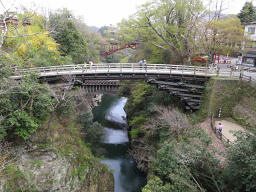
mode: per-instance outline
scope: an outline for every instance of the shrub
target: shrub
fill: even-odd
[[[233,145],[229,148],[227,157],[228,161],[228,165],[226,169],[225,170],[226,177],[225,177],[229,187],[233,191],[243,191],[247,192],[256,191],[256,136],[244,133],[236,133],[237,139],[234,145]]]
[[[0,112],[0,117],[3,117],[0,123],[0,139],[5,139],[7,135],[8,139],[13,139],[18,136],[24,140],[29,139],[32,133],[36,131],[42,121],[45,120],[49,113],[52,109],[51,107],[55,100],[50,97],[49,89],[43,85],[38,82],[38,77],[34,74],[30,74],[22,78],[21,83],[13,82],[8,88],[5,84],[6,94],[0,94],[0,103],[1,107]]]
[[[83,131],[85,134],[86,143],[87,142],[95,143],[99,141],[103,133],[103,128],[100,123],[96,122],[93,122],[93,118],[91,113],[86,112],[86,113],[80,115],[78,119],[79,123],[81,123],[83,126]]]
[[[142,125],[147,121],[147,117],[144,115],[140,115],[136,117],[135,117],[131,120],[129,121],[129,125],[132,127],[137,127]]]
[[[136,127],[138,128],[135,128],[130,131],[130,135],[132,139],[134,139],[138,138],[138,137],[141,132],[141,131],[140,127]]]

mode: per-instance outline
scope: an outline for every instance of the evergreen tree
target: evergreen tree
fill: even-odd
[[[54,32],[53,37],[60,45],[60,51],[63,56],[71,56],[74,63],[83,63],[87,60],[88,54],[88,45],[86,40],[76,27],[75,23],[72,15],[68,10],[64,9],[62,10],[61,10],[57,13],[51,15],[50,18],[49,23],[50,21],[50,26],[53,30]]]
[[[238,17],[241,21],[241,23],[246,23],[256,21],[256,9],[253,5],[252,2],[246,2],[243,7],[239,14],[238,13]]]

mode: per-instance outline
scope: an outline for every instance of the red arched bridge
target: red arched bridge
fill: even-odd
[[[110,46],[108,51],[105,51],[101,52],[101,56],[107,56],[112,54],[118,51],[129,48],[134,49],[135,49],[138,44],[139,43],[129,43],[129,44],[122,46],[121,46],[117,44],[111,44],[111,46]]]

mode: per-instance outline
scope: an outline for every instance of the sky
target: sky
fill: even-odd
[[[0,11],[4,10],[3,9],[3,5],[7,9],[16,7],[20,7],[20,5],[24,5],[29,8],[41,10],[42,7],[45,10],[55,10],[61,8],[67,8],[73,12],[75,16],[79,16],[84,19],[85,23],[90,26],[100,27],[105,25],[109,26],[110,24],[114,25],[121,21],[123,18],[127,18],[131,15],[135,13],[138,7],[149,0],[0,0],[3,4],[2,6],[0,3]],[[244,4],[247,0],[225,0],[225,12],[235,14],[239,13]],[[254,4],[256,4],[256,0],[253,0]]]

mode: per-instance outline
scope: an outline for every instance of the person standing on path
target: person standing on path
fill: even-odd
[[[92,69],[93,63],[92,61],[89,62],[90,66],[90,69]]]
[[[140,70],[141,69],[143,64],[143,60],[140,60],[139,63]]]
[[[144,63],[145,70],[147,71],[147,63],[145,59],[143,63]]]
[[[223,125],[220,123],[219,122],[218,129],[218,133],[220,137],[221,139],[222,137],[222,133]]]

